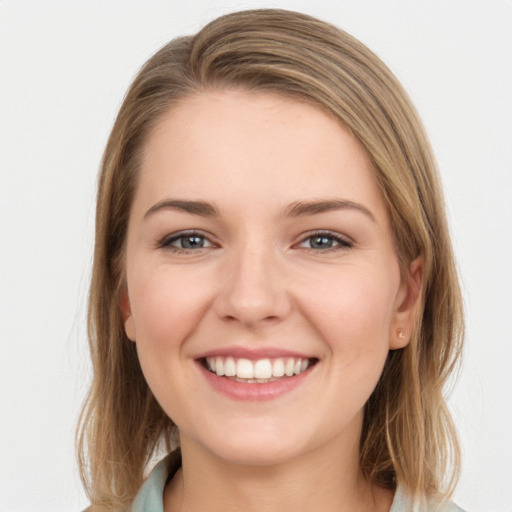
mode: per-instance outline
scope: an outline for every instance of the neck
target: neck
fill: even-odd
[[[183,461],[182,467],[167,486],[164,495],[164,512],[190,512],[199,510],[211,512],[229,512],[243,510],[249,512],[281,512],[288,509],[297,512],[309,512],[313,510],[320,512],[379,511],[388,511],[392,501],[392,492],[369,484],[360,471],[359,462],[358,443],[340,441],[335,452],[331,444],[327,450],[322,448],[303,454],[291,461],[269,465],[234,464],[215,456],[186,437],[181,436],[181,446]]]

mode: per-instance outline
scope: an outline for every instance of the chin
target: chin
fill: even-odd
[[[271,466],[280,465],[296,458],[299,454],[296,445],[295,447],[283,446],[282,440],[280,443],[269,443],[265,444],[260,441],[257,445],[250,445],[239,443],[232,443],[228,446],[223,447],[218,456],[228,463],[245,466]]]
[[[268,425],[268,422],[260,422],[251,419],[251,427],[239,425],[236,429],[232,428],[217,432],[210,431],[207,439],[198,439],[199,444],[214,457],[233,464],[249,466],[266,466],[282,464],[300,455],[303,451],[307,451],[307,444],[296,435],[290,435],[292,431],[289,427],[283,430],[275,425]],[[189,441],[183,439],[182,444]]]

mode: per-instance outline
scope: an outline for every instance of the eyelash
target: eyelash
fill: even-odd
[[[307,234],[307,236],[303,237],[299,243],[301,244],[308,240],[315,238],[323,238],[330,239],[337,243],[337,245],[323,249],[305,248],[317,252],[323,253],[349,249],[353,247],[353,242],[347,238],[335,232],[327,230],[320,230]]]
[[[210,241],[205,233],[195,230],[182,231],[165,237],[157,244],[158,248],[166,249],[179,254],[189,254],[208,247],[215,247],[214,243]],[[299,245],[315,238],[323,238],[332,240],[336,245],[324,249],[318,248],[317,249],[310,247],[305,249],[318,253],[324,253],[353,248],[353,242],[347,238],[335,232],[327,230],[320,230],[308,234],[301,239],[299,243],[294,245]],[[187,238],[196,237],[208,240],[211,246],[205,247],[200,247],[195,249],[173,246],[172,243]]]
[[[157,244],[159,248],[166,249],[179,254],[183,253],[188,254],[192,252],[196,252],[198,249],[202,249],[205,247],[201,247],[197,249],[189,249],[181,247],[177,247],[172,245],[171,244],[182,239],[194,237],[202,238],[209,241],[212,247],[214,245],[208,238],[206,234],[200,231],[194,230],[189,230],[187,231],[182,231],[165,237]]]

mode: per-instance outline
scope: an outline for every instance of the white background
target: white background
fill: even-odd
[[[268,6],[301,10],[337,24],[366,43],[391,67],[410,93],[421,114],[438,158],[446,191],[448,212],[462,278],[467,312],[467,344],[463,369],[450,403],[460,431],[464,454],[462,477],[455,498],[459,505],[474,512],[512,512],[512,340],[511,329],[512,307],[512,1],[327,0],[235,1],[210,0],[164,1],[50,1],[0,0],[0,512],[76,512],[87,504],[77,476],[73,440],[77,416],[89,377],[85,329],[85,308],[91,259],[95,180],[103,147],[125,90],[140,65],[170,38],[197,31],[203,24],[219,14],[238,9]]]

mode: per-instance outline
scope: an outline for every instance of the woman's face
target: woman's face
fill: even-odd
[[[409,290],[401,282],[388,214],[365,153],[353,137],[333,119],[315,107],[271,94],[237,91],[213,91],[186,98],[164,116],[150,136],[143,156],[138,185],[130,217],[126,250],[127,294],[122,300],[127,336],[136,343],[142,369],[149,385],[165,412],[179,426],[182,442],[234,463],[266,464],[282,462],[315,450],[331,451],[358,444],[364,407],[380,376],[389,350],[407,343],[397,334],[400,328],[410,333],[412,310]]]

